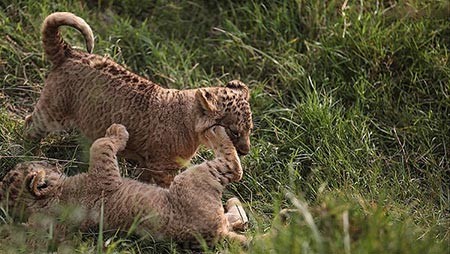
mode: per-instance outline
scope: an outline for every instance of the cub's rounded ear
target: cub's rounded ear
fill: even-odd
[[[242,82],[238,80],[231,80],[233,81],[229,81],[226,85],[227,88],[234,89],[241,91],[244,95],[246,100],[248,101],[250,96],[248,87]]]
[[[217,99],[215,95],[208,91],[203,89],[198,89],[196,92],[196,99],[200,104],[203,109],[207,112],[211,112],[209,113],[216,112],[217,110],[217,105],[216,107],[217,102]]]

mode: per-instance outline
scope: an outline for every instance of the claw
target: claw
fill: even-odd
[[[31,177],[30,184],[30,188],[32,191],[36,196],[40,196],[40,193],[43,188],[47,187],[47,184],[44,179],[45,179],[46,174],[45,170],[40,170],[36,172],[31,173],[33,174]]]

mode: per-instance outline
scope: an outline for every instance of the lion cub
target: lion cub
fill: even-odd
[[[121,177],[115,153],[125,148],[128,134],[124,126],[113,124],[106,132],[106,137],[95,140],[90,150],[90,164],[88,172],[69,177],[61,173],[57,167],[41,161],[21,163],[8,173],[0,184],[0,200],[14,214],[24,214],[29,215],[41,213],[57,216],[61,207],[81,206],[84,216],[80,224],[80,230],[97,229],[100,222],[100,209],[104,210],[103,220],[104,230],[127,230],[138,220],[136,233],[140,235],[149,234],[156,239],[165,239],[170,238],[178,242],[193,246],[198,245],[198,239],[204,239],[208,245],[212,245],[222,238],[229,238],[243,243],[247,240],[245,236],[235,233],[233,229],[242,228],[246,217],[242,209],[234,209],[241,204],[236,198],[229,199],[227,206],[228,213],[224,212],[221,200],[223,191],[228,183],[240,180],[243,173],[237,153],[224,128],[216,125],[204,132],[205,139],[214,150],[216,157],[212,160],[193,166],[176,176],[168,189]],[[56,225],[56,229],[64,232],[63,225]]]
[[[25,123],[27,138],[39,140],[50,132],[75,127],[79,129],[84,135],[93,140],[102,136],[106,129],[113,123],[120,123],[127,127],[130,134],[130,139],[126,148],[122,155],[139,162],[140,166],[147,169],[140,176],[141,180],[148,181],[152,180],[163,186],[169,185],[177,171],[191,159],[200,145],[206,143],[205,130],[215,125],[223,125],[240,155],[249,153],[250,145],[249,137],[252,127],[252,118],[249,102],[249,91],[246,85],[237,80],[231,81],[224,87],[214,87],[185,90],[166,89],[150,81],[131,72],[108,58],[74,49],[63,40],[58,27],[65,25],[78,29],[85,38],[88,52],[92,51],[94,44],[93,34],[88,24],[82,19],[70,13],[58,12],[50,15],[45,19],[42,29],[43,45],[47,58],[52,62],[53,67],[47,77],[44,88],[32,114],[27,117]]]

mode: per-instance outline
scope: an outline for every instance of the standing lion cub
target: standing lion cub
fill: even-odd
[[[224,126],[239,154],[246,155],[250,148],[249,136],[253,126],[249,101],[249,91],[246,85],[239,81],[231,81],[224,87],[214,87],[185,90],[166,89],[150,81],[131,72],[108,58],[74,49],[61,38],[59,27],[65,25],[73,27],[80,31],[85,38],[88,52],[92,51],[94,44],[93,34],[88,24],[82,19],[70,13],[60,12],[49,15],[45,20],[42,27],[43,45],[47,58],[54,64],[47,78],[39,100],[32,114],[27,117],[25,123],[27,137],[38,140],[45,136],[50,132],[75,127],[92,140],[99,138],[112,123],[122,123],[130,133],[130,139],[122,156],[139,161],[140,166],[147,169],[141,174],[141,180],[148,181],[152,180],[163,186],[168,186],[176,173],[196,152],[200,144],[207,145],[203,132],[214,125]]]
[[[0,183],[0,201],[12,215],[22,215],[26,218],[38,214],[44,214],[59,217],[63,207],[80,207],[82,216],[79,224],[80,230],[97,229],[101,219],[101,210],[103,210],[103,230],[128,230],[134,226],[138,235],[150,235],[156,239],[165,239],[169,238],[192,247],[198,245],[198,240],[203,239],[210,246],[223,238],[228,238],[242,243],[246,243],[246,237],[232,231],[244,227],[247,218],[239,202],[235,197],[227,201],[227,213],[224,212],[221,199],[223,190],[228,183],[240,180],[243,173],[238,155],[234,146],[223,127],[215,126],[205,131],[204,138],[215,151],[215,159],[191,167],[176,176],[168,189],[121,177],[115,153],[125,148],[128,134],[124,126],[113,124],[106,132],[106,137],[95,140],[90,150],[90,163],[88,172],[69,177],[65,176],[58,168],[43,161],[21,163],[8,173]],[[55,226],[55,235],[59,237],[68,229],[58,222]],[[32,219],[28,224],[33,225]]]

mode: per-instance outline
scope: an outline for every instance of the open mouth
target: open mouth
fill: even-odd
[[[237,149],[237,152],[239,156],[244,156],[248,154],[248,151],[242,151],[241,149]]]

